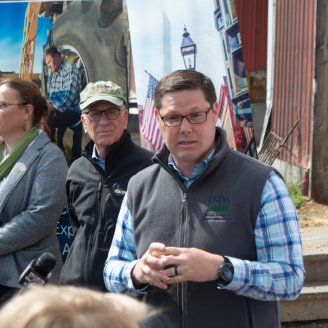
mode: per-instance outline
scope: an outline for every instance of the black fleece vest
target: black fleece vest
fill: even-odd
[[[138,258],[142,257],[152,242],[161,242],[167,246],[188,247],[195,247],[211,253],[229,256],[244,260],[257,261],[254,228],[259,209],[262,192],[269,174],[274,169],[258,161],[234,151],[229,148],[224,130],[217,128],[217,143],[215,152],[207,168],[188,190],[167,166],[168,150],[164,147],[152,160],[159,165],[154,165],[142,171],[130,180],[128,188],[128,200],[133,219],[135,244]],[[147,302],[158,308],[162,309],[163,313],[147,323],[147,327],[182,327],[186,328],[199,327],[213,327],[236,328],[250,327],[261,328],[280,328],[280,314],[278,302],[270,301],[262,301],[235,295],[232,291],[217,289],[216,281],[204,282],[186,282],[170,285],[166,291],[150,286],[146,297]]]
[[[135,174],[152,164],[151,159],[152,153],[134,144],[131,139],[130,133],[126,130],[120,140],[111,147],[106,156],[105,172],[92,160],[92,154],[94,142],[90,141],[83,150],[83,156],[74,162],[69,170],[66,183],[67,205],[71,223],[75,237],[61,274],[61,284],[70,285],[82,286],[107,292],[103,277],[104,264],[107,258],[112,241],[119,212],[129,180]]]

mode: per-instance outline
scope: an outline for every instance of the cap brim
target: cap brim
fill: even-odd
[[[111,103],[117,106],[122,106],[123,103],[124,105],[124,100],[119,98],[110,96],[106,96],[102,95],[103,96],[93,96],[87,99],[82,103],[79,104],[80,109],[83,110],[85,109],[94,103],[101,101],[106,101]]]

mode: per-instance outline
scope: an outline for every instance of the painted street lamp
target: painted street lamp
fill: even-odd
[[[182,43],[180,47],[185,66],[186,69],[190,69],[195,70],[196,66],[196,57],[197,49],[196,45],[190,37],[190,35],[186,28],[185,26],[184,31]]]

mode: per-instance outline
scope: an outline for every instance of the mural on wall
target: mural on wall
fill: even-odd
[[[214,7],[215,28],[219,33],[226,75],[223,85],[220,90],[220,99],[226,88],[229,90],[229,95],[225,94],[227,98],[226,102],[230,104],[229,111],[221,111],[221,115],[228,112],[231,114],[231,107],[233,115],[230,115],[231,121],[225,119],[222,123],[222,127],[228,132],[228,139],[231,143],[230,146],[234,149],[253,157],[257,158],[256,146],[252,118],[248,87],[242,48],[242,42],[239,29],[235,0],[214,0]]]
[[[0,80],[10,77],[20,77],[33,81],[49,99],[54,107],[69,114],[70,120],[61,122],[61,126],[50,126],[48,133],[65,154],[70,163],[78,156],[79,151],[89,139],[83,131],[73,92],[77,95],[88,82],[112,80],[128,92],[125,43],[126,17],[123,9],[122,0],[100,1],[12,2],[0,2],[0,10],[2,14],[0,42],[1,51],[0,62]],[[127,0],[127,4],[136,86],[141,140],[142,146],[154,152],[162,146],[163,140],[155,122],[153,92],[159,79],[170,72],[180,69],[194,69],[203,73],[211,78],[215,86],[220,110],[217,124],[226,130],[230,147],[250,156],[257,157],[242,49],[234,0],[214,0],[205,0],[201,2],[194,0],[167,1],[163,2],[144,0],[144,5],[132,0]],[[56,46],[62,63],[74,68],[75,76],[59,81],[51,68],[51,61],[44,61],[44,52]],[[62,254],[65,259],[73,238],[65,208],[56,231],[61,241]]]
[[[85,145],[89,138],[83,131],[79,107],[79,94],[88,82],[94,82],[104,80],[110,80],[118,84],[126,91],[126,55],[124,41],[124,26],[126,17],[123,11],[122,0],[104,1],[91,1],[21,2],[0,3],[0,8],[2,16],[0,23],[1,34],[0,39],[1,53],[0,64],[1,80],[10,77],[19,77],[30,80],[39,86],[45,96],[49,99],[52,111],[47,122],[48,129],[45,129],[52,141],[56,143],[64,152],[70,163],[81,155],[81,147]],[[44,52],[53,47],[57,49],[60,57],[49,55],[44,59]],[[52,58],[59,58],[59,71],[54,71],[56,65],[52,63]]]
[[[88,142],[89,138],[83,131],[81,119],[81,113],[78,106],[80,93],[88,82],[105,81],[111,80],[122,87],[127,92],[126,54],[124,33],[126,26],[126,15],[123,11],[122,0],[102,1],[94,1],[18,2],[0,2],[1,19],[0,24],[0,47],[1,51],[0,62],[0,80],[12,77],[20,77],[34,82],[48,99],[52,110],[45,129],[49,136],[62,150],[69,164],[81,155],[81,148]],[[66,209],[65,207],[57,226],[57,235],[60,242],[63,260],[65,260],[74,238]],[[59,54],[44,56],[45,51],[54,47],[58,50]],[[58,72],[54,68],[56,62],[59,67]]]
[[[157,129],[153,112],[154,107],[152,99],[154,89],[158,80],[165,75],[175,70],[182,69],[193,69],[203,73],[211,78],[216,89],[218,102],[223,96],[226,101],[221,103],[220,115],[217,125],[223,127],[227,132],[230,147],[255,158],[257,157],[247,82],[242,50],[242,42],[239,31],[237,14],[234,0],[215,0],[213,5],[213,0],[197,1],[189,0],[157,2],[146,0],[144,6],[140,6],[134,0],[127,0],[127,4],[135,74],[142,146],[154,152],[159,149],[163,142],[159,130]]]

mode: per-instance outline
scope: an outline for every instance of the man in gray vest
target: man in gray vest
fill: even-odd
[[[217,128],[218,110],[215,91],[212,81],[201,73],[189,69],[171,73],[159,80],[154,93],[156,121],[166,145],[153,157],[154,165],[142,171],[131,179],[120,211],[112,244],[104,270],[104,278],[107,289],[113,292],[124,292],[133,295],[145,295],[147,302],[162,310],[162,314],[148,322],[147,327],[213,327],[238,328],[249,327],[272,328],[280,327],[279,305],[278,300],[291,300],[299,296],[305,275],[297,213],[281,176],[275,169],[229,148],[224,129]]]

